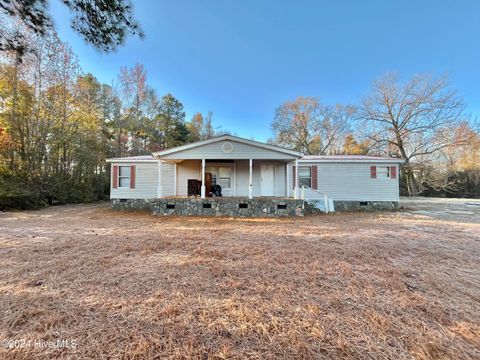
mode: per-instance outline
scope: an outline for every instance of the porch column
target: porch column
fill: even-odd
[[[205,159],[202,159],[202,174],[201,193],[201,198],[205,198],[206,187],[205,186]]]
[[[294,198],[297,199],[299,198],[298,193],[299,188],[298,185],[298,181],[299,177],[298,176],[299,172],[298,159],[296,159],[295,162],[295,179],[293,179],[295,185],[294,190]]]
[[[252,199],[253,197],[253,190],[252,177],[253,179],[252,173],[253,163],[253,159],[249,159],[249,199]]]
[[[174,196],[177,196],[177,170],[178,172],[177,167],[177,163],[174,163],[174,188],[173,193],[174,191]]]

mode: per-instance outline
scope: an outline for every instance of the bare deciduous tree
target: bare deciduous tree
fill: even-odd
[[[353,108],[340,105],[332,107],[323,105],[318,98],[310,97],[298,97],[296,100],[286,102],[276,109],[274,121],[272,123],[272,128],[274,132],[274,137],[273,142],[279,145],[292,148],[306,154],[330,154],[339,152],[341,149],[341,143],[347,131],[349,119],[354,112]]]
[[[466,139],[454,135],[456,130],[466,118],[464,111],[465,106],[461,98],[457,96],[456,92],[449,89],[446,77],[433,77],[429,75],[417,75],[405,83],[401,82],[398,74],[390,73],[373,83],[372,94],[364,100],[359,111],[359,117],[363,122],[361,128],[366,136],[375,144],[381,147],[391,155],[397,156],[405,161],[403,168],[409,195],[418,195],[418,182],[419,174],[416,168],[422,168],[421,163],[427,158],[436,154],[446,148],[462,144]]]
[[[129,132],[128,136],[132,154],[137,155],[143,154],[147,152],[148,145],[148,132],[154,128],[154,121],[152,120],[158,112],[160,105],[156,94],[154,90],[147,85],[147,74],[142,64],[137,64],[133,68],[121,67],[118,79],[119,88],[122,100],[122,113]]]

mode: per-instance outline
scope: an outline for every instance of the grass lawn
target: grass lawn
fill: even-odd
[[[2,343],[0,358],[44,359],[51,358],[179,358],[217,359],[221,358],[254,359],[310,358],[325,359],[472,359],[480,357],[480,223],[473,221],[442,220],[407,212],[366,214],[347,213],[292,219],[164,218],[146,214],[113,212],[106,205],[55,206],[39,211],[0,214],[0,339],[32,342]]]

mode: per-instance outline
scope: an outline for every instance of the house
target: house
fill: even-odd
[[[354,155],[324,156],[303,155],[299,152],[268,144],[229,135],[225,135],[142,156],[108,159],[112,166],[110,197],[114,208],[148,208],[157,214],[182,214],[189,215],[204,214],[254,216],[301,215],[308,209],[317,208],[323,211],[364,208],[371,209],[396,208],[399,200],[398,166],[402,161],[397,159]],[[212,196],[216,185],[220,185],[222,197]]]

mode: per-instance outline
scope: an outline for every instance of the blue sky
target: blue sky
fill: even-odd
[[[184,104],[188,120],[194,112],[212,111],[214,124],[244,137],[264,140],[271,136],[270,124],[276,107],[285,101],[300,96],[318,96],[326,103],[356,103],[369,92],[371,81],[388,71],[398,71],[406,78],[418,73],[449,74],[451,84],[465,100],[472,115],[480,114],[480,1],[476,0],[347,0],[220,0],[134,1],[136,15],[146,34],[145,40],[131,38],[114,54],[102,54],[84,43],[69,27],[69,14],[59,1],[52,0],[50,5],[59,36],[73,47],[85,72],[91,72],[101,81],[109,83],[116,77],[121,66],[133,66],[136,62],[144,64],[148,73],[148,82],[160,95],[170,92]]]

